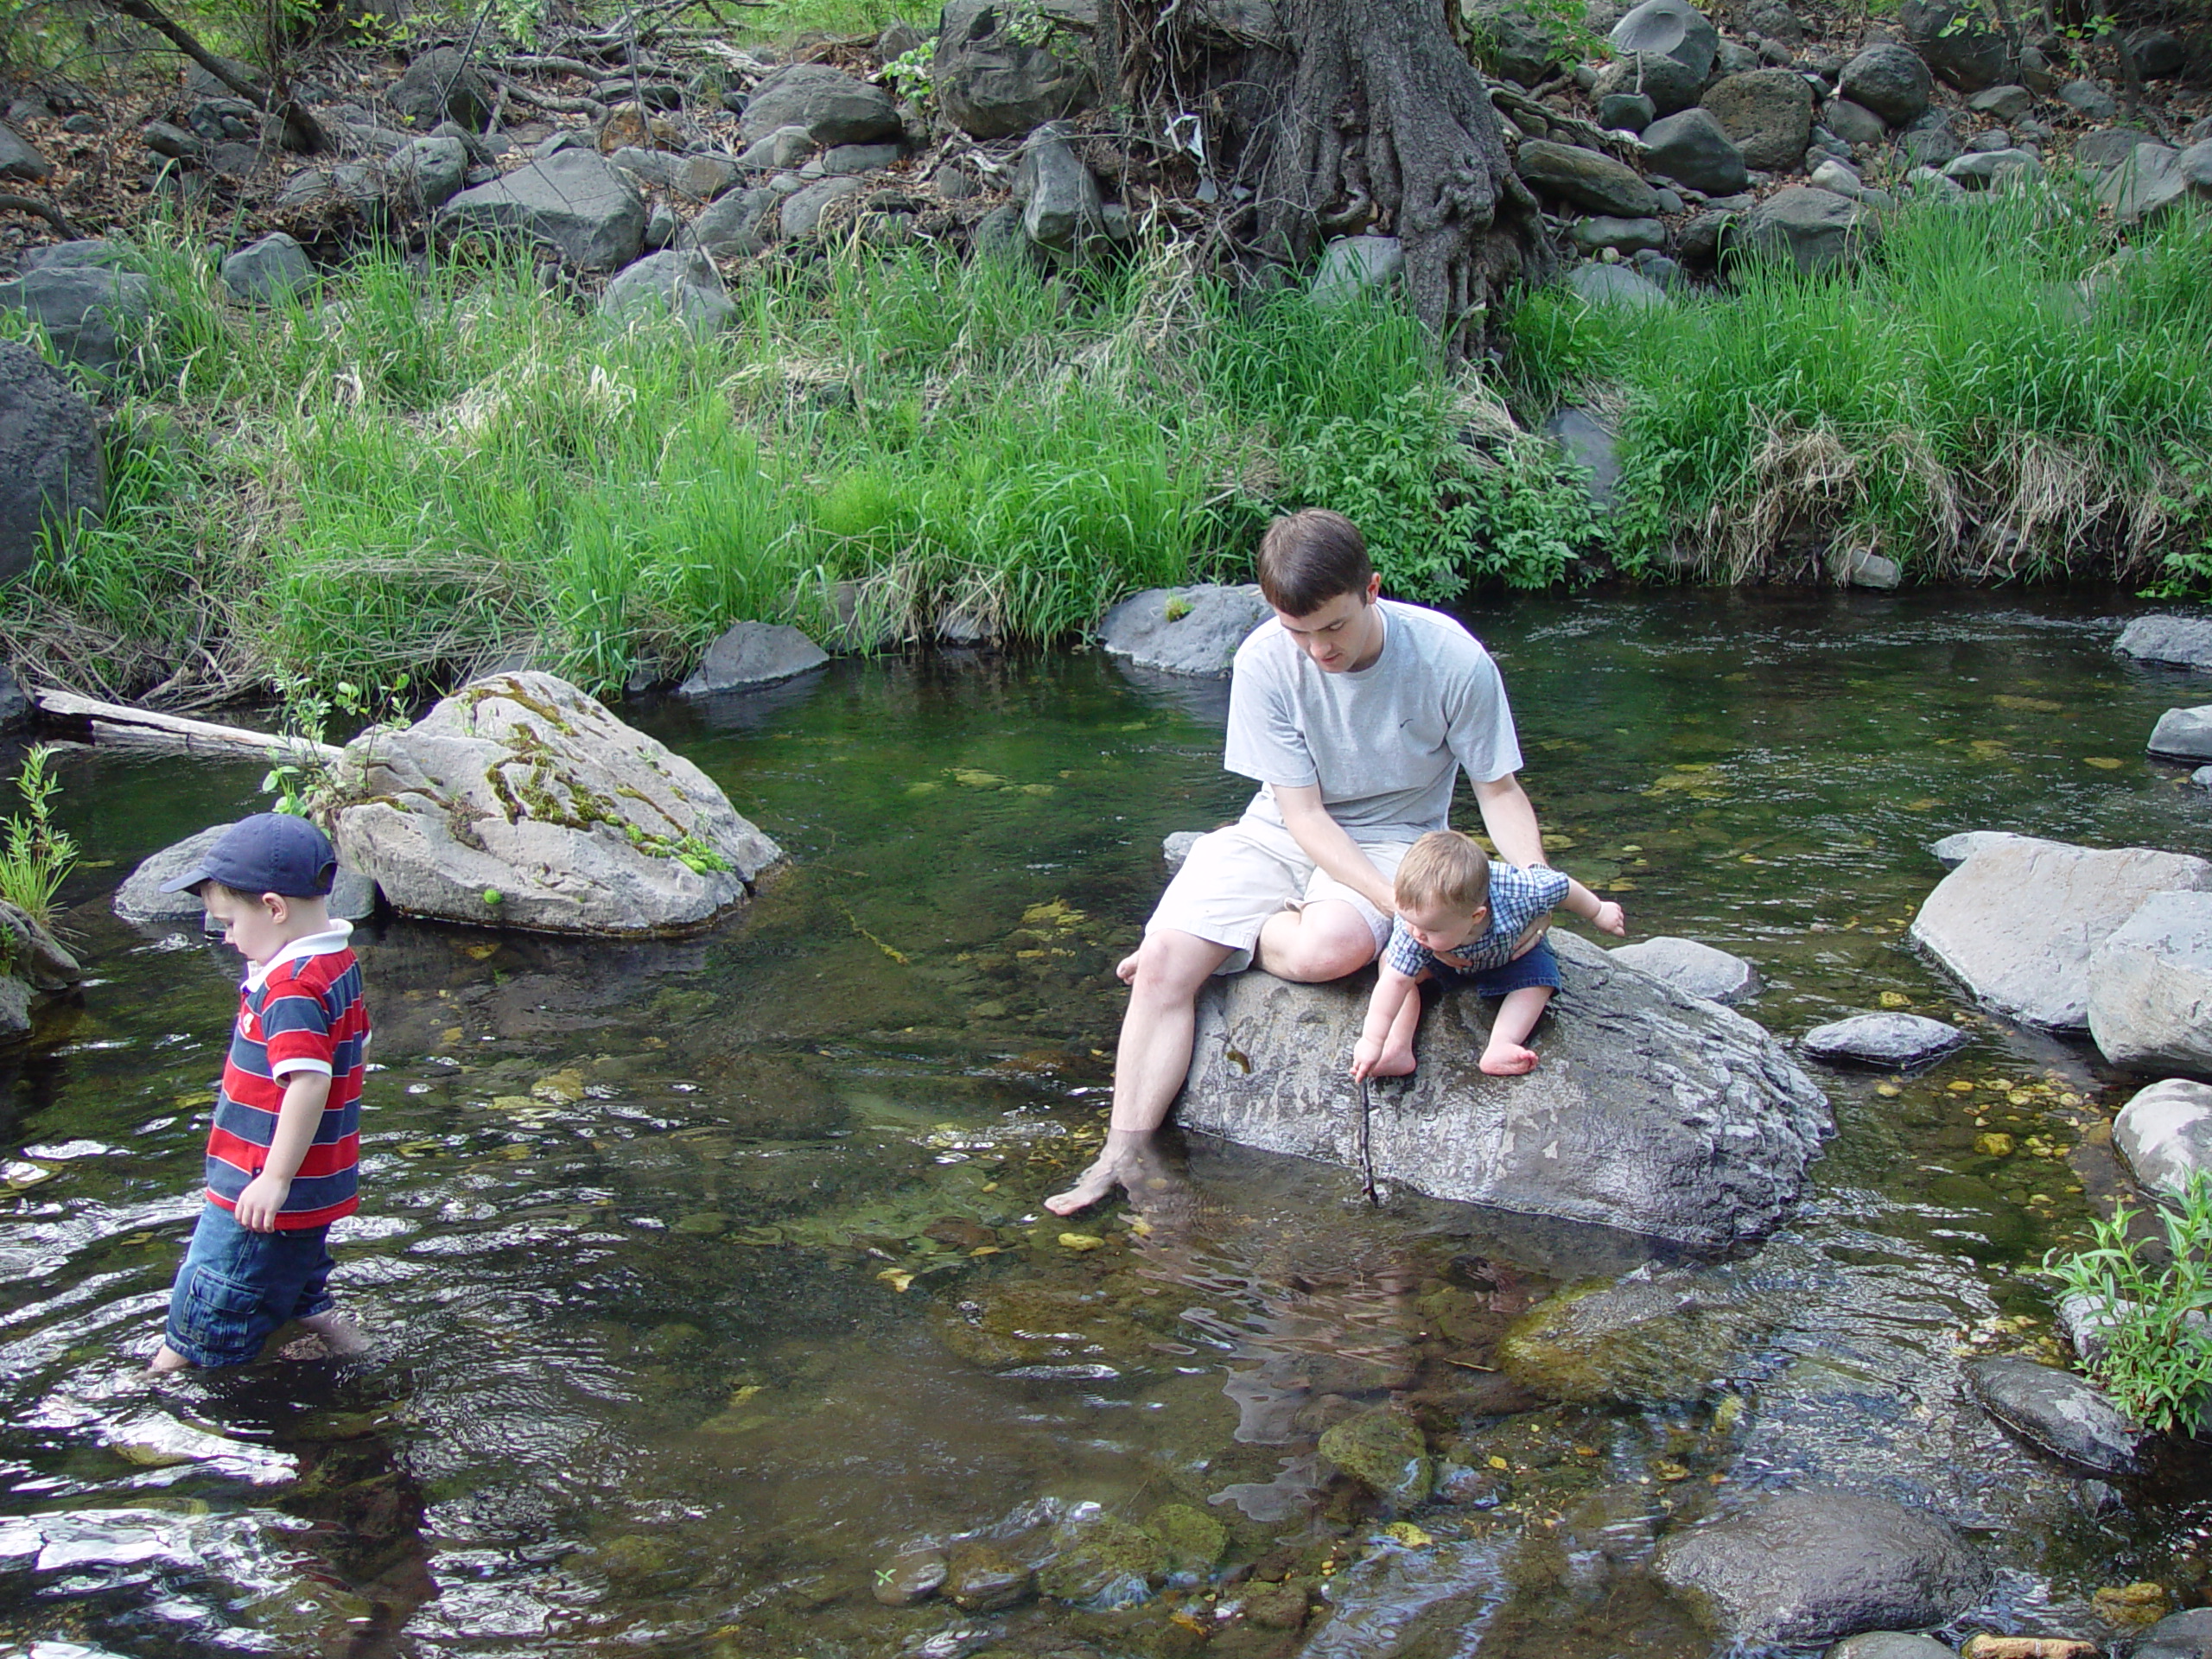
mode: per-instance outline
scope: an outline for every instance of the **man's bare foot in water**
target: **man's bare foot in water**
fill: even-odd
[[[1071,1188],[1046,1198],[1044,1206],[1054,1215],[1071,1216],[1109,1197],[1118,1187],[1127,1191],[1132,1205],[1141,1211],[1173,1204],[1185,1185],[1160,1154],[1154,1135],[1111,1131],[1097,1159],[1080,1175]]]
[[[1485,1050],[1478,1063],[1479,1070],[1485,1074],[1494,1076],[1519,1076],[1532,1071],[1538,1064],[1538,1056],[1534,1050],[1518,1044],[1493,1044]]]

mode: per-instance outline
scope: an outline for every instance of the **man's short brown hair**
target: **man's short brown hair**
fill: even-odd
[[[1274,519],[1264,534],[1257,559],[1257,580],[1268,603],[1276,611],[1292,617],[1308,616],[1343,594],[1365,594],[1374,571],[1361,532],[1346,517],[1325,508],[1306,508]]]
[[[1426,833],[1408,850],[1397,868],[1394,886],[1399,908],[1427,910],[1440,906],[1471,912],[1487,904],[1491,862],[1482,848],[1462,832],[1447,830]]]

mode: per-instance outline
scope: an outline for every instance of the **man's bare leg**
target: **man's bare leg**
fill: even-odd
[[[1057,1215],[1069,1216],[1093,1204],[1144,1173],[1152,1141],[1190,1067],[1196,995],[1206,979],[1231,953],[1231,949],[1179,931],[1163,929],[1151,934],[1122,968],[1133,989],[1117,1045],[1114,1103],[1107,1142],[1098,1157],[1070,1189],[1046,1198],[1046,1208]]]
[[[1300,982],[1324,982],[1351,974],[1374,960],[1377,949],[1370,924],[1354,906],[1340,899],[1323,899],[1272,915],[1262,927],[1255,954],[1256,965],[1276,977]]]

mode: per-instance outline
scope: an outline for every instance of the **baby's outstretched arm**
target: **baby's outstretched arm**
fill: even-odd
[[[1599,899],[1592,890],[1570,878],[1564,906],[1570,912],[1592,922],[1600,931],[1618,936],[1625,936],[1624,910],[1617,901]]]
[[[1386,963],[1378,967],[1378,977],[1360,1038],[1356,1046],[1351,1076],[1362,1082],[1370,1076],[1403,1076],[1415,1069],[1412,1051],[1413,1029],[1418,1016],[1417,981]],[[1410,1011],[1414,1019],[1402,1018]]]

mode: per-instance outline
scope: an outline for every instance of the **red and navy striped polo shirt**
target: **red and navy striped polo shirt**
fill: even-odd
[[[347,944],[351,925],[339,921],[330,930],[293,941],[270,963],[249,974],[241,988],[239,1011],[217,1100],[206,1159],[208,1199],[227,1209],[262,1169],[277,1123],[287,1077],[298,1071],[328,1073],[333,1081],[321,1120],[275,1224],[279,1230],[304,1230],[325,1225],[358,1208],[359,1110],[370,1027],[358,962]]]

